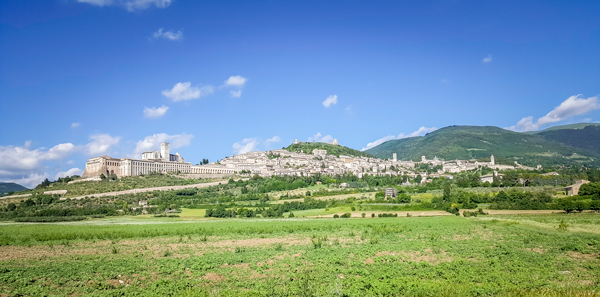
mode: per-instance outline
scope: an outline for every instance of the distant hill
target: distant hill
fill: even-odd
[[[367,153],[349,148],[344,146],[318,142],[301,142],[297,144],[292,144],[285,149],[291,152],[302,152],[306,153],[311,154],[314,149],[326,149],[328,154],[335,155],[339,157],[339,155],[343,155],[361,157],[375,157]]]
[[[575,129],[584,129],[585,127],[592,126],[600,126],[600,123],[576,123],[578,124],[573,124],[556,126],[550,127],[546,129],[537,131],[531,131],[525,132],[523,133],[530,134],[539,134],[544,132],[556,130]]]
[[[549,139],[574,147],[591,151],[600,154],[600,125],[597,124],[593,125],[588,125],[582,128],[573,128],[549,130],[543,131],[537,134]]]
[[[1,196],[9,192],[15,192],[20,191],[27,190],[27,188],[18,184],[14,183],[8,183],[0,182],[0,196]]]
[[[534,166],[540,164],[545,166],[562,164],[569,165],[591,165],[598,166],[600,154],[586,150],[566,145],[552,140],[541,135],[520,133],[491,126],[450,126],[432,132],[424,136],[393,140],[388,141],[366,151],[368,153],[381,158],[391,158],[393,152],[397,153],[398,159],[418,161],[423,154],[429,159],[436,156],[442,160],[463,159],[473,159],[488,158],[492,153],[495,157],[517,161],[522,165]]]

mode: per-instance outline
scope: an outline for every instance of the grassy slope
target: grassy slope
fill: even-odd
[[[583,128],[578,128],[554,130],[546,130],[537,134],[557,142],[563,143],[567,145],[591,151],[600,154],[600,125],[589,125]]]
[[[576,124],[562,125],[550,127],[543,130],[535,131],[531,131],[525,132],[523,133],[530,134],[538,134],[544,132],[557,130],[574,129],[582,129],[588,126],[600,126],[600,123],[578,123]]]
[[[449,160],[456,159],[475,159],[489,157],[492,153],[497,158],[517,160],[520,164],[534,166],[539,164],[543,165],[566,164],[576,165],[592,163],[592,158],[596,163],[598,154],[575,148],[553,141],[539,135],[531,135],[510,131],[496,127],[488,126],[451,126],[440,129],[422,137],[415,137],[388,141],[365,152],[381,158],[390,158],[394,152],[398,153],[398,158],[404,160],[420,160],[421,155],[425,155],[429,160],[436,156],[441,159]],[[578,158],[573,158],[574,153],[579,154]]]
[[[367,153],[363,152],[343,146],[339,145],[334,145],[325,143],[317,142],[302,142],[297,144],[292,144],[285,149],[291,152],[298,152],[311,153],[315,149],[323,149],[327,150],[328,154],[335,155],[339,157],[339,155],[357,156],[370,157],[374,157]]]

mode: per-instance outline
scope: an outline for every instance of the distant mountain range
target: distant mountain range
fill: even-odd
[[[429,159],[436,157],[444,160],[461,159],[476,159],[489,158],[492,153],[497,158],[512,161],[517,161],[521,164],[530,166],[541,165],[571,165],[600,166],[600,125],[583,123],[574,125],[558,126],[541,131],[522,133],[507,130],[491,126],[451,126],[440,129],[423,136],[391,140],[365,151],[373,156],[386,159],[391,158],[393,153],[397,153],[398,159],[418,161],[423,154]]]
[[[1,196],[9,192],[15,192],[20,191],[27,190],[27,188],[18,184],[14,183],[8,183],[0,182],[0,196]]]

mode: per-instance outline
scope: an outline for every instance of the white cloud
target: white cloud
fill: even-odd
[[[174,85],[174,87],[170,90],[163,90],[161,94],[168,98],[169,98],[176,102],[177,101],[195,99],[214,93],[214,87],[209,85],[200,88],[191,86],[191,82],[181,82]]]
[[[85,3],[101,7],[115,5],[124,7],[127,11],[134,11],[143,10],[148,8],[152,6],[159,8],[166,8],[171,4],[172,0],[76,0],[81,3]]]
[[[482,59],[483,64],[484,63],[488,63],[492,61],[492,57],[491,54],[488,54],[488,56],[486,58]]]
[[[54,180],[58,180],[56,179],[61,178],[68,176],[77,175],[81,176],[83,174],[83,170],[82,170],[78,168],[72,168],[64,172],[62,171],[57,173],[54,178]]]
[[[352,114],[353,111],[351,107],[353,106],[351,105],[349,105],[349,106],[344,109],[344,110],[350,114]]]
[[[225,86],[230,87],[238,87],[240,88],[244,86],[246,81],[248,79],[238,75],[236,76],[230,76],[224,83]]]
[[[33,188],[39,184],[46,178],[49,176],[45,174],[31,173],[29,175],[20,177],[21,178],[4,179],[0,179],[4,182],[9,182],[16,183],[25,187],[29,188]]]
[[[242,90],[236,90],[238,91],[231,90],[230,92],[230,96],[233,98],[240,98],[242,93]]]
[[[434,131],[438,129],[435,127],[425,127],[423,126],[418,129],[418,130],[406,135],[404,133],[400,133],[397,138],[399,139],[411,137],[422,136],[426,134]]]
[[[334,138],[330,135],[323,136],[320,132],[311,137],[308,138],[308,142],[332,142]]]
[[[259,143],[258,139],[256,138],[246,138],[241,141],[242,142],[237,142],[233,144],[233,148],[234,154],[242,154],[253,151],[255,150]]]
[[[153,33],[153,37],[156,39],[161,38],[168,39],[174,41],[183,39],[183,33],[184,32],[180,31],[175,32],[171,30],[165,32],[163,28],[160,28],[158,31]]]
[[[322,102],[323,105],[328,108],[329,107],[333,104],[333,105],[337,104],[338,97],[336,96],[338,95],[332,95],[328,97],[327,98],[326,100]]]
[[[521,132],[538,130],[541,127],[553,123],[565,120],[575,116],[582,115],[594,110],[600,109],[600,102],[598,101],[598,97],[590,97],[586,99],[580,97],[582,94],[571,96],[561,103],[561,104],[541,118],[534,122],[533,116],[523,117],[515,126],[506,127],[505,129]]]
[[[281,141],[281,138],[279,136],[275,136],[271,138],[266,140],[267,145],[269,143],[276,143]]]
[[[176,149],[182,147],[191,145],[191,141],[194,137],[194,135],[188,134],[183,133],[179,135],[169,135],[165,133],[160,133],[149,136],[147,136],[142,140],[138,141],[135,150],[135,155],[139,158],[143,152],[156,150],[160,149],[160,143],[165,142],[170,142],[170,149]]]
[[[76,128],[80,126],[80,123],[75,123],[75,122],[71,124],[71,128]]]
[[[143,113],[144,113],[144,117],[153,119],[162,117],[167,111],[170,108],[164,105],[158,108],[151,108],[145,107]]]
[[[119,137],[113,137],[108,134],[96,134],[90,136],[91,142],[85,145],[85,152],[89,155],[94,157],[99,156],[105,153],[113,146],[118,144],[121,138]]]
[[[35,170],[40,168],[42,161],[49,161],[60,160],[66,158],[74,152],[75,146],[70,143],[59,144],[49,149],[41,148],[31,150],[26,142],[26,146],[0,146],[0,176],[5,175],[21,174],[27,171]]]
[[[437,128],[433,127],[427,127],[422,126],[418,130],[408,134],[401,133],[397,136],[389,135],[381,138],[369,143],[364,147],[360,150],[363,151],[370,149],[379,145],[387,141],[397,139],[401,139],[411,137],[422,136],[430,132],[437,130]]]
[[[396,136],[392,135],[390,135],[376,140],[367,144],[366,147],[364,147],[360,150],[363,151],[370,149],[383,143],[390,140],[396,139]]]

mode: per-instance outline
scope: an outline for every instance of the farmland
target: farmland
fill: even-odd
[[[598,296],[600,273],[600,216],[594,213],[521,215],[490,215],[467,218],[455,216],[423,217],[324,219],[222,219],[202,218],[196,209],[184,210],[179,218],[157,218],[150,216],[132,216],[50,224],[0,223],[0,292],[12,296],[22,295],[163,296],[393,296],[538,296]]]

